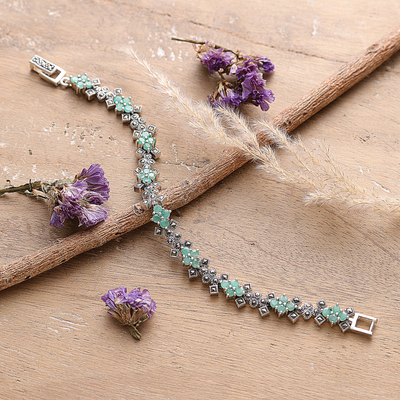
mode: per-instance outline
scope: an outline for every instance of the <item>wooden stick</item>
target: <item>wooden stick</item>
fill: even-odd
[[[28,279],[63,263],[77,255],[99,246],[148,222],[151,217],[151,211],[144,211],[138,203],[110,217],[105,221],[91,228],[71,235],[39,250],[16,260],[0,268],[0,291]],[[400,26],[371,46],[353,61],[346,63],[334,74],[317,86],[308,94],[275,117],[271,122],[275,125],[291,132],[302,123],[330,103],[365,77],[400,49]],[[243,153],[235,148],[223,152],[220,158],[182,182],[162,192],[166,197],[164,205],[171,210],[184,206],[246,163],[247,159]],[[265,137],[260,135],[259,140],[264,144],[268,143]]]

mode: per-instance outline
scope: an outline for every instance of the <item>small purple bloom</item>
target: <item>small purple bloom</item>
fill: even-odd
[[[101,168],[99,164],[93,164],[87,169],[83,169],[81,173],[74,179],[84,181],[88,184],[88,190],[93,191],[99,193],[103,197],[105,201],[109,199],[109,181],[105,178],[103,169]]]
[[[224,82],[219,85],[218,91],[212,95],[207,96],[210,103],[213,107],[223,106],[236,108],[244,101],[242,95],[242,87],[236,87],[231,84],[227,82]]]
[[[125,304],[127,301],[127,290],[125,287],[122,287],[111,290],[109,290],[107,294],[102,296],[101,299],[105,302],[108,307],[114,310],[115,310],[116,306],[117,305],[121,304]]]
[[[139,339],[142,337],[138,330],[138,326],[143,322],[152,317],[156,309],[156,304],[150,296],[149,291],[145,288],[142,292],[140,288],[134,289],[128,294],[126,287],[121,287],[113,290],[109,290],[107,294],[101,297],[108,307],[108,313],[117,319],[122,324],[128,326],[130,332],[134,338]]]
[[[265,81],[262,76],[260,72],[253,71],[246,75],[242,83],[243,93],[242,95],[244,100],[260,106],[263,111],[267,111],[269,108],[269,103],[274,102],[275,98],[271,90],[267,90],[265,87]]]
[[[104,176],[104,171],[100,168],[99,164],[93,164],[87,170],[83,169],[81,174],[77,175],[74,183],[55,184],[50,190],[51,194],[51,198],[54,198],[53,211],[50,223],[51,226],[63,227],[66,219],[73,219],[77,217],[79,222],[79,226],[84,225],[88,227],[96,224],[108,218],[108,210],[102,205],[109,197],[109,188],[107,179]]]
[[[260,56],[256,56],[255,59],[255,60],[259,65],[261,69],[264,73],[271,73],[275,68],[274,64],[273,64],[269,58]]]
[[[231,53],[223,51],[225,50],[221,48],[216,49],[211,47],[207,51],[198,55],[203,65],[205,65],[208,69],[210,74],[213,72],[218,72],[221,68],[223,70],[231,64],[234,57]]]

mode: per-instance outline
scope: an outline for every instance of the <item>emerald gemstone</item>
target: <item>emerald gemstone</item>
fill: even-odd
[[[149,132],[145,131],[144,130],[141,134],[141,137],[147,138],[146,139],[150,137],[150,136]]]
[[[153,221],[153,222],[157,223],[161,222],[162,219],[161,218],[159,215],[153,215],[152,219]]]
[[[149,138],[148,138],[147,142],[148,140],[148,143],[154,144],[155,142],[155,138],[151,137]]]
[[[190,249],[186,247],[184,248],[182,248],[181,251],[182,255],[187,256],[190,254]]]
[[[232,288],[228,288],[226,291],[226,294],[230,297],[234,297],[232,296],[236,293],[235,292]]]
[[[156,176],[155,173],[152,172],[148,174],[149,178],[153,179],[151,180],[155,179]]]
[[[332,309],[333,313],[337,313],[340,312],[340,308],[339,305],[336,305],[332,307]]]
[[[289,311],[293,311],[295,308],[295,304],[291,302],[288,302],[287,304],[287,308]]]
[[[128,97],[124,97],[123,100],[124,105],[127,105],[131,103],[131,99]]]
[[[114,103],[119,103],[121,100],[122,99],[121,96],[115,96],[114,99]]]
[[[346,315],[348,314],[344,312],[340,312],[339,315],[339,317],[340,321],[344,321],[347,320],[348,315]]]
[[[196,259],[192,261],[192,265],[194,268],[198,268],[200,264],[200,261],[197,259]]]
[[[186,257],[183,259],[183,263],[186,265],[190,265],[191,261],[191,258],[190,257]]]
[[[148,168],[144,168],[143,171],[143,173],[147,174],[151,172],[152,171]]]
[[[165,228],[169,226],[169,221],[167,220],[162,220],[160,223],[160,227],[163,228]]]
[[[86,88],[92,88],[93,86],[92,82],[91,81],[87,81],[86,84]]]
[[[280,301],[284,303],[286,303],[288,300],[287,296],[283,295],[279,298],[279,302]]]
[[[85,81],[89,78],[85,75],[81,75],[80,78],[82,82],[87,82]]]
[[[151,181],[151,179],[147,177],[145,177],[142,179],[142,183],[150,183]]]
[[[330,316],[331,310],[330,308],[325,308],[324,310],[323,308],[322,315],[325,317],[327,317],[329,314]]]
[[[115,110],[122,112],[123,110],[123,106],[121,104],[117,104],[115,108],[117,109]]]
[[[277,311],[280,313],[285,313],[286,311],[286,307],[282,305],[280,305],[277,307]]]
[[[163,210],[161,213],[162,217],[167,219],[168,218],[170,217],[170,211],[168,210]]]
[[[333,323],[334,323],[338,321],[338,317],[334,314],[331,314],[329,317],[329,321]]]
[[[225,280],[223,280],[220,285],[222,287],[220,288],[226,289],[228,288],[230,284],[229,281]]]
[[[162,212],[163,211],[162,206],[158,205],[156,205],[153,207],[153,211],[156,213]]]
[[[84,87],[84,83],[80,81],[76,83],[76,85],[79,89],[83,89]]]
[[[278,306],[279,302],[277,299],[271,299],[270,301],[270,305],[272,308],[276,308]]]
[[[138,140],[138,142],[141,146],[142,145],[146,142],[144,138],[140,137]]]
[[[233,287],[234,287],[238,288],[239,286],[239,282],[236,280],[235,280],[231,281],[232,288]]]
[[[70,79],[71,83],[76,83],[78,81],[78,77],[71,77]]]
[[[148,143],[145,143],[142,145],[143,149],[147,150],[151,150],[152,148],[152,144]]]
[[[191,252],[191,256],[194,258],[198,258],[199,256],[199,252],[200,251],[196,250]]]
[[[125,113],[129,113],[133,111],[133,106],[129,105],[125,105],[124,109]]]
[[[236,294],[237,296],[241,296],[245,293],[244,292],[243,288],[240,287],[236,289]]]

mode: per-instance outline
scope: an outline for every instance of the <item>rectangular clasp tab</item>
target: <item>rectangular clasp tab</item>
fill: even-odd
[[[30,61],[31,69],[38,73],[41,77],[47,81],[52,83],[57,87],[60,83],[61,79],[67,74],[65,70],[37,55],[35,55]]]
[[[355,332],[370,335],[374,334],[373,333],[373,328],[376,322],[377,322],[377,318],[357,313],[355,313],[354,317],[348,319],[352,322],[351,323],[350,330],[355,331]],[[367,320],[371,322],[370,323],[369,329],[364,329],[356,326],[359,319]]]

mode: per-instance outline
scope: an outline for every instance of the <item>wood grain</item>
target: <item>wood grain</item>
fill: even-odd
[[[72,259],[62,265],[0,293],[0,397],[18,399],[34,398],[121,399],[139,396],[146,399],[255,398],[335,399],[342,396],[357,399],[398,399],[399,321],[395,317],[399,299],[400,234],[397,216],[344,210],[337,207],[303,207],[303,191],[275,182],[248,163],[190,203],[173,211],[184,237],[191,240],[220,272],[226,272],[262,291],[299,295],[304,302],[324,299],[330,304],[338,303],[379,318],[373,338],[340,333],[339,329],[300,321],[296,325],[274,315],[261,319],[253,309],[239,309],[222,297],[209,297],[207,286],[187,280],[187,273],[169,255],[168,246],[154,236],[152,224],[143,226]],[[175,186],[219,158],[221,147],[187,130],[185,121],[165,112],[162,97],[122,50],[128,45],[136,49],[180,86],[191,97],[203,100],[215,85],[186,45],[170,42],[170,36],[195,37],[270,57],[278,67],[268,82],[277,99],[269,113],[272,119],[398,24],[400,10],[395,2],[374,3],[370,0],[331,4],[312,2],[254,2],[245,7],[242,2],[184,2],[69,1],[18,1],[0,3],[0,34],[2,85],[0,141],[0,178],[17,184],[38,178],[49,179],[72,175],[96,161],[105,169],[112,190],[108,207],[115,215],[140,200],[132,189],[133,171],[137,164],[128,131],[103,108],[50,86],[28,71],[28,61],[36,52],[66,68],[69,73],[87,72],[111,87],[120,87],[143,105],[143,116],[158,127],[158,145],[163,152],[158,165],[162,187]],[[399,115],[400,57],[395,55],[365,79],[295,130],[308,145],[318,138],[325,141],[348,174],[361,183],[398,193]],[[0,198],[0,262],[1,266],[78,231],[72,224],[64,232],[48,226],[49,213],[40,201],[13,194]],[[120,286],[148,288],[158,305],[156,316],[141,327],[143,339],[138,343],[106,313],[100,298],[108,289]],[[262,114],[253,107],[245,110],[251,118]],[[290,162],[288,155],[281,154],[282,163]]]

